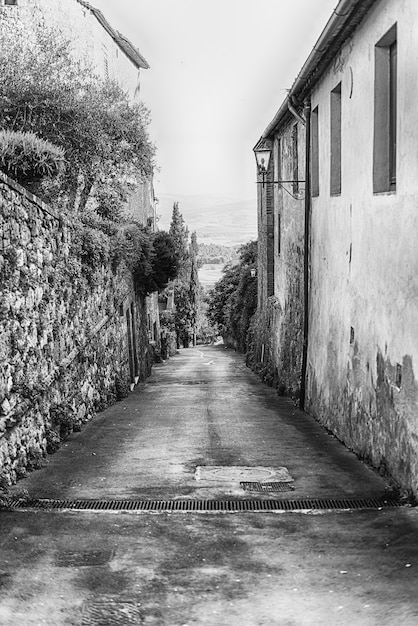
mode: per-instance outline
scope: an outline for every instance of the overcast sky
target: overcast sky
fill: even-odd
[[[152,118],[151,135],[158,147],[157,159],[160,169],[155,178],[155,194],[215,196],[248,202],[256,197],[255,164],[252,148],[278,109],[336,5],[338,0],[119,0],[92,0],[92,4],[101,10],[114,27],[128,37],[150,64],[150,70],[142,70],[141,97],[151,110]]]

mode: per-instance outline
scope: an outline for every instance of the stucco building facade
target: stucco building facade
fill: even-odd
[[[83,0],[15,0],[12,4],[6,0],[0,0],[0,7],[1,17],[3,28],[9,23],[15,28],[22,26],[30,37],[30,28],[34,23],[43,22],[47,27],[55,29],[58,36],[62,35],[70,42],[72,51],[76,59],[82,62],[101,78],[107,78],[117,81],[133,100],[139,100],[141,70],[150,68],[148,63],[138,50],[120,33],[114,29],[99,10]]]
[[[299,373],[299,393],[302,405],[347,445],[412,493],[418,495],[418,286],[417,275],[418,253],[414,238],[417,231],[418,165],[417,84],[414,78],[418,53],[418,7],[413,0],[341,0],[282,106],[262,136],[273,149],[266,178],[273,190],[271,227],[259,201],[260,260],[259,275],[260,288],[259,316],[265,315],[273,299],[280,312],[270,315],[270,328],[263,338],[273,366],[277,371],[277,385],[292,391],[288,378]],[[292,174],[295,155],[287,150],[289,131],[299,124],[298,151],[308,155],[299,176],[303,181],[304,204],[297,213],[295,200],[286,191],[295,183],[276,183]],[[282,355],[290,329],[297,344],[296,351],[301,359],[286,365],[286,374],[280,375]],[[301,325],[286,321],[286,306],[302,315]],[[271,249],[265,244],[269,228],[274,235]],[[303,258],[295,263],[294,248],[300,248]],[[302,276],[302,289],[296,288]],[[272,276],[268,279],[267,263]]]

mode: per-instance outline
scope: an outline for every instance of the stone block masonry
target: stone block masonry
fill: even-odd
[[[69,220],[9,179],[0,174],[0,433],[0,471],[12,482],[40,464],[47,451],[54,452],[62,438],[88,420],[99,410],[125,395],[131,385],[149,375],[152,359],[148,341],[145,300],[134,293],[131,273],[122,265],[117,269],[102,264],[88,277],[81,271],[82,265],[72,249],[73,227]]]

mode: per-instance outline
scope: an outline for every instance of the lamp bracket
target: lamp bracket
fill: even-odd
[[[264,180],[260,181],[256,181],[257,184],[262,184],[264,185],[265,183],[270,184],[274,184],[293,183],[304,183],[307,181],[303,180],[283,180],[273,181]]]

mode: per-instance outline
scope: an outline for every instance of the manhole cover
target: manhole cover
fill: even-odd
[[[113,558],[113,551],[109,550],[97,550],[95,551],[87,551],[83,552],[79,551],[68,551],[57,553],[55,556],[55,566],[60,567],[75,567],[98,566],[107,564]]]
[[[139,603],[132,600],[122,600],[116,599],[104,598],[84,605],[83,609],[81,626],[120,626],[139,625],[144,623]]]
[[[262,482],[272,481],[289,482],[294,481],[285,467],[271,468],[263,467],[227,466],[197,466],[195,474],[195,479],[200,480],[222,482],[249,482],[253,481]]]
[[[264,483],[258,482],[240,482],[240,486],[246,491],[265,492],[280,492],[293,491],[294,487],[288,482],[268,482]]]

